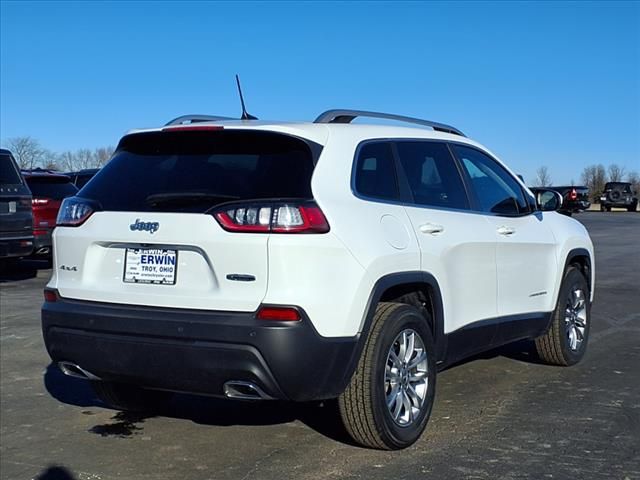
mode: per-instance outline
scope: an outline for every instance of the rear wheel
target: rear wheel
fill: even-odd
[[[144,389],[135,385],[122,383],[101,381],[92,381],[91,383],[94,391],[100,400],[110,407],[119,410],[137,412],[157,411],[166,408],[173,394],[169,392]]]
[[[573,365],[581,360],[586,350],[590,328],[590,305],[588,284],[582,272],[576,266],[570,266],[565,275],[561,287],[556,308],[552,315],[552,320],[548,332],[535,340],[536,348],[541,359],[550,364],[566,366]]]
[[[355,441],[367,447],[390,450],[408,447],[416,441],[424,431],[432,409],[436,378],[433,337],[427,319],[416,307],[397,303],[380,303],[377,308],[370,334],[355,372],[346,390],[339,398],[339,409],[345,428]]]

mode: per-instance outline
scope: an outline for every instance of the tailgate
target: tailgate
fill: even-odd
[[[58,289],[61,296],[81,300],[151,306],[236,311],[254,311],[265,296],[267,283],[267,234],[232,234],[222,229],[211,215],[197,213],[133,212],[97,212],[81,227],[59,227],[54,230],[55,271],[50,286]],[[145,230],[144,224],[157,225]],[[126,262],[129,275],[124,275]],[[237,281],[238,275],[246,281]]]

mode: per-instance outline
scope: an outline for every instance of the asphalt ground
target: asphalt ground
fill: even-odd
[[[640,214],[620,212],[606,213],[590,212],[575,216],[588,227],[595,245],[597,277],[590,344],[585,358],[577,367],[565,368],[541,365],[527,342],[499,349],[439,373],[435,406],[426,433],[412,448],[397,452],[380,452],[351,445],[336,419],[333,404],[244,403],[182,395],[176,397],[167,413],[152,417],[126,414],[106,408],[96,399],[85,381],[62,376],[50,363],[41,339],[39,311],[43,288],[51,272],[43,262],[26,262],[0,278],[0,478],[5,479],[90,480],[135,479],[316,479],[339,478],[388,479],[640,479]]]

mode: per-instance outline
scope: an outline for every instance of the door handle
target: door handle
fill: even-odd
[[[422,233],[429,234],[435,234],[442,233],[444,230],[444,226],[436,224],[428,223],[427,223],[420,226],[420,230]]]
[[[498,234],[505,236],[508,236],[513,234],[516,232],[515,228],[510,227],[506,226],[500,226],[497,230]]]

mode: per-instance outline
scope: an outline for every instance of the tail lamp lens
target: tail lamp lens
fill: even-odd
[[[94,212],[96,209],[92,202],[78,197],[69,197],[64,199],[60,207],[55,225],[62,226],[78,226],[85,222]]]
[[[256,318],[260,320],[285,321],[297,321],[301,320],[300,312],[296,309],[291,307],[271,307],[263,306],[257,311]]]
[[[228,204],[214,212],[214,217],[225,230],[235,232],[266,233],[325,233],[329,231],[329,226],[324,215],[318,206],[313,203],[290,203],[272,202],[274,203]]]
[[[577,191],[574,189],[572,189],[570,195],[570,199],[572,200],[576,200],[577,198]]]

